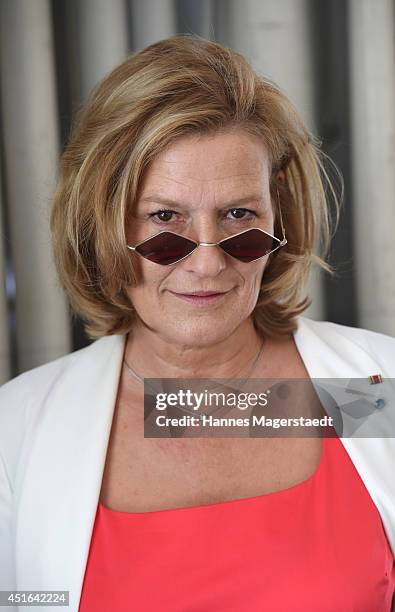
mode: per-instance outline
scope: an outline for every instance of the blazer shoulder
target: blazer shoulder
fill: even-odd
[[[327,340],[332,344],[336,342],[335,338],[346,340],[363,350],[379,363],[391,370],[392,375],[395,379],[395,337],[390,335],[368,329],[344,325],[328,321],[319,321],[311,319],[305,317],[301,317],[302,322],[313,332],[323,340]]]
[[[49,385],[58,374],[77,363],[85,361],[85,358],[94,358],[97,354],[105,352],[110,350],[121,336],[104,336],[94,341],[90,344],[82,348],[69,353],[49,362],[33,368],[18,375],[7,382],[0,386],[0,398],[13,394],[19,395],[21,391],[26,388],[33,390],[33,384],[36,391],[38,387]]]
[[[0,453],[5,451],[9,445],[9,441],[12,440],[14,448],[18,448],[18,442],[21,444],[30,424],[34,422],[45,397],[54,383],[77,357],[81,350],[85,352],[85,348],[78,351],[73,352],[19,374],[0,386]]]
[[[62,377],[70,371],[77,380],[87,368],[91,369],[99,359],[111,358],[111,354],[114,348],[122,342],[122,336],[114,335],[101,337],[85,347],[69,353],[56,359],[22,373],[0,386],[0,426],[5,413],[16,410],[17,404],[40,404],[47,394],[57,382],[61,381]]]
[[[33,417],[36,409],[40,407],[46,396],[57,382],[72,368],[78,374],[80,364],[84,364],[86,360],[90,361],[90,356],[94,361],[94,357],[108,342],[108,337],[103,337],[85,347],[69,353],[49,362],[26,371],[18,375],[0,386],[0,432],[4,432],[7,427],[7,423],[18,421],[26,423],[25,419]]]
[[[44,391],[46,387],[50,386],[53,381],[57,376],[61,372],[77,359],[82,352],[86,351],[89,347],[84,348],[71,352],[56,359],[26,371],[16,376],[0,386],[0,411],[9,400],[14,400],[26,398],[30,394],[34,392]]]
[[[39,423],[40,415],[45,406],[47,398],[58,384],[60,387],[69,375],[77,386],[86,369],[94,367],[96,356],[109,354],[114,341],[107,336],[94,341],[89,345],[22,373],[0,386],[0,461],[4,461],[11,482],[15,476],[22,449],[30,443],[29,439],[33,438],[36,424]]]

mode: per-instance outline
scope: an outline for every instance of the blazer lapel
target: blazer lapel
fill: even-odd
[[[366,417],[359,419],[360,423],[355,429],[356,437],[388,437],[390,432],[395,432],[395,411],[390,409],[394,402],[395,392],[391,375],[393,368],[389,363],[379,364],[363,346],[363,330],[358,330],[361,345],[351,339],[346,327],[328,325],[300,317],[297,331],[294,336],[296,345],[312,380],[328,390],[339,404],[345,425],[352,412],[347,409],[355,403],[355,416],[358,411]],[[376,385],[370,384],[369,376],[381,373],[384,382]],[[344,428],[342,442],[346,445],[348,440],[352,435],[352,429]],[[379,409],[374,403],[380,398],[385,400],[385,409]],[[380,335],[375,339],[375,351],[380,355]],[[360,401],[365,397],[365,402]]]
[[[298,317],[298,328],[294,335],[296,345],[311,378],[363,378],[379,372],[379,366],[369,353],[348,338],[346,333],[340,333],[336,327],[329,327],[323,323],[310,320],[304,317]]]
[[[339,438],[350,457],[380,514],[392,552],[395,556],[395,480],[394,476],[395,454],[395,439],[394,435],[395,429],[395,408],[394,404],[395,392],[393,381],[394,363],[384,362],[379,364],[363,347],[363,330],[357,330],[362,346],[349,338],[348,328],[328,325],[300,317],[298,323],[298,328],[294,336],[296,344],[310,377],[314,379],[341,379],[343,385],[360,392],[361,388],[368,392],[372,392],[372,387],[369,382],[369,376],[380,373],[384,378],[384,382],[376,386],[380,394],[385,397],[386,403],[383,409],[376,409],[356,432],[354,436],[345,436]],[[375,353],[380,355],[380,334],[373,341]]]
[[[16,564],[17,588],[21,590],[69,590],[69,611],[77,611],[79,603],[85,569],[100,490],[122,363],[125,340],[125,336],[106,336],[70,356],[60,376],[52,386],[41,409],[32,448],[25,469],[25,477],[18,505],[19,509],[16,519]]]

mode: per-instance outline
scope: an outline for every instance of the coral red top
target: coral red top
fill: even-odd
[[[99,503],[96,516],[80,602],[79,612],[128,612],[135,610],[141,612],[260,612],[264,610],[279,612],[390,612],[392,596],[395,590],[395,570],[394,559],[377,509],[340,440],[335,438],[323,438],[320,465],[308,480],[279,492],[207,505],[148,512],[122,512],[110,510]]]

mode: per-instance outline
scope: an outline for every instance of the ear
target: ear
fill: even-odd
[[[280,182],[285,183],[285,178],[286,180],[285,174],[283,170],[279,170],[276,174],[276,179]]]

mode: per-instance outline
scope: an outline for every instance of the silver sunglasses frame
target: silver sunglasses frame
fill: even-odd
[[[281,209],[279,206],[281,228],[283,236],[281,240],[279,238],[260,228],[254,227],[248,228],[237,233],[222,239],[217,242],[198,242],[170,230],[163,230],[138,243],[135,245],[126,245],[128,249],[137,252],[141,257],[158,265],[171,266],[179,263],[194,253],[199,246],[218,246],[223,242],[250,231],[256,229],[269,236],[280,243],[275,248],[261,256],[247,262],[241,262],[244,263],[250,263],[271,254],[281,247],[286,245],[288,241],[285,236],[285,231],[282,218]],[[185,239],[196,245],[192,251],[183,257],[174,262],[167,264],[161,264],[148,259],[135,250],[141,245],[163,233],[170,233]],[[227,254],[239,261],[242,261],[237,258],[224,251]],[[279,202],[279,195],[277,189],[278,200]]]

